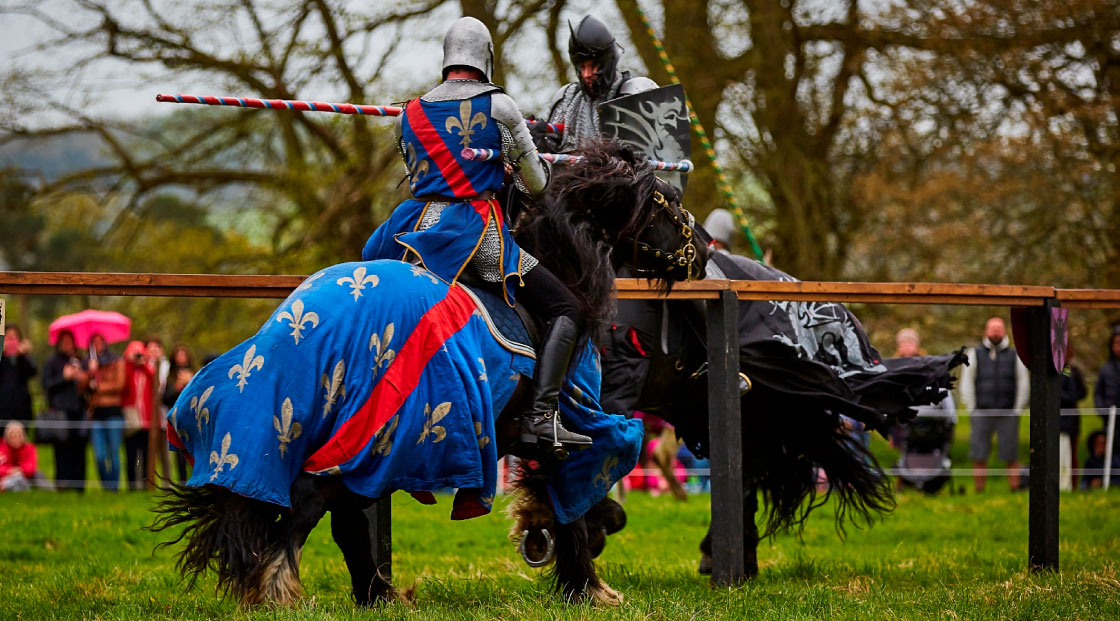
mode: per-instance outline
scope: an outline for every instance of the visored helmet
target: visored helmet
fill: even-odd
[[[494,56],[491,36],[485,25],[478,19],[471,17],[462,17],[454,22],[445,35],[443,45],[443,58],[442,75],[445,80],[450,67],[461,66],[476,69],[482,72],[486,81],[490,80],[493,74]]]
[[[586,95],[593,99],[597,99],[607,94],[615,78],[617,65],[619,58],[619,48],[612,33],[603,22],[592,16],[587,16],[582,19],[577,27],[573,28],[569,22],[570,35],[569,44],[569,52],[570,58],[578,73],[580,65],[590,59],[596,68],[596,75],[591,85],[585,84],[581,76],[579,80],[580,87]]]

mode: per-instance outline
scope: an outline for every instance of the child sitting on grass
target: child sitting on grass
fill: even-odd
[[[53,489],[52,485],[37,468],[37,454],[36,447],[28,442],[23,424],[17,421],[12,421],[7,426],[4,433],[4,440],[0,444],[0,491],[25,491],[33,485],[44,489]]]

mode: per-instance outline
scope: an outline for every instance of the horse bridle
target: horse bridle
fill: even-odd
[[[676,250],[672,251],[654,247],[635,239],[633,242],[634,252],[633,264],[628,267],[638,275],[644,276],[662,271],[671,275],[682,269],[686,270],[686,279],[690,278],[694,271],[697,252],[694,242],[693,229],[695,225],[695,217],[681,205],[676,211],[662,193],[655,190],[653,194],[653,201],[661,207],[680,230],[681,244]],[[637,267],[639,256],[652,257],[655,262],[660,261],[663,265],[662,269],[644,269]],[[657,212],[656,211],[650,214],[650,225]]]

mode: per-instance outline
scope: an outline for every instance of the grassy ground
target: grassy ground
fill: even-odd
[[[1027,496],[994,490],[985,495],[925,497],[902,494],[897,511],[869,530],[853,531],[842,541],[836,535],[827,509],[814,515],[802,540],[784,535],[760,548],[761,577],[737,589],[713,589],[695,571],[696,547],[707,525],[707,497],[694,497],[685,503],[633,493],[627,502],[630,526],[612,538],[601,560],[602,576],[628,598],[622,607],[606,610],[566,605],[548,594],[541,574],[524,566],[504,537],[508,522],[497,513],[463,523],[448,522],[449,500],[442,496],[437,507],[422,507],[403,494],[394,498],[395,584],[418,586],[415,607],[396,604],[375,612],[356,610],[348,600],[348,578],[339,552],[332,545],[326,520],[310,537],[301,572],[309,597],[298,610],[243,612],[214,594],[212,579],[186,593],[174,572],[171,551],[152,552],[157,537],[138,529],[150,521],[147,494],[52,494],[38,492],[0,495],[0,617],[5,618],[358,618],[478,618],[482,619],[597,618],[818,618],[1120,619],[1120,493],[1070,494],[1062,495],[1061,574],[1032,575],[1026,571]]]

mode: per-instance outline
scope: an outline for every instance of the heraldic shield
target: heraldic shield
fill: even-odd
[[[689,120],[683,86],[676,84],[613,99],[598,106],[601,133],[604,137],[616,139],[635,148],[653,160],[676,162],[689,158],[691,153]],[[687,177],[677,172],[662,172],[660,177],[683,192]]]

